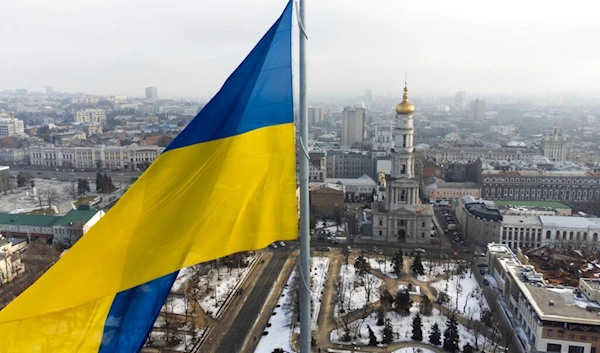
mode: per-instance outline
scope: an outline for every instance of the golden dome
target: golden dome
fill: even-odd
[[[403,99],[401,103],[396,106],[396,113],[399,114],[410,114],[414,113],[415,109],[414,105],[412,104],[408,101],[408,93],[407,84],[405,81],[405,86],[404,90]]]

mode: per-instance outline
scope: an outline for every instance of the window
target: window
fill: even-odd
[[[379,236],[382,236],[382,232],[380,229],[379,234]]]
[[[546,239],[550,239],[551,235],[551,231],[547,231],[546,234]]]
[[[592,337],[592,341],[594,342],[598,341],[598,337],[594,337],[596,336]]]
[[[379,226],[382,226],[383,224],[382,219],[379,219]]]
[[[562,346],[559,344],[555,344],[549,343],[548,342],[546,351],[549,352],[558,352],[560,353],[562,349]]]
[[[552,329],[548,329],[547,332],[547,337],[552,337],[553,335],[553,331]]]
[[[572,334],[568,335],[568,339],[571,340],[575,339],[574,338],[574,336],[575,335]]]
[[[422,224],[422,228],[426,227],[425,226],[425,222],[423,220]]]
[[[584,335],[581,335],[580,338],[581,341],[586,341],[587,339],[588,338]]]
[[[584,353],[584,347],[580,346],[569,346],[568,353]]]
[[[558,336],[559,338],[563,338],[564,336],[564,331],[562,330],[558,330]]]

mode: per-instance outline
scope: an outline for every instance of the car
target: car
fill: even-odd
[[[488,286],[489,285],[489,281],[488,280],[484,278],[483,281],[484,285]]]
[[[73,172],[72,172],[70,173],[68,174],[70,175],[77,175]]]
[[[122,173],[118,173],[118,176],[124,176],[124,174]]]
[[[285,247],[286,244],[284,243],[286,242],[280,241],[279,244],[281,247]]]
[[[270,245],[273,249],[276,249],[278,247],[277,244],[273,243]]]

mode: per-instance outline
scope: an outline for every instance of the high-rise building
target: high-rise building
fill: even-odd
[[[16,89],[15,91],[16,95],[28,95],[28,89]]]
[[[485,101],[477,99],[475,100],[470,102],[469,116],[469,120],[475,121],[476,120],[481,121],[479,120],[484,120],[485,116]]]
[[[431,205],[421,204],[419,196],[419,183],[415,177],[413,149],[414,141],[414,126],[413,115],[415,108],[408,100],[408,90],[405,84],[403,100],[396,108],[396,122],[393,133],[394,139],[394,147],[392,151],[392,166],[390,175],[381,170],[379,177],[379,187],[372,207],[373,213],[372,220],[372,240],[377,241],[396,243],[429,244],[435,237],[433,222],[433,210]]]
[[[545,157],[549,160],[553,162],[563,162],[566,160],[567,152],[567,140],[565,135],[560,132],[555,122],[554,124],[551,133],[547,134],[543,137],[542,143],[542,147]]]
[[[104,124],[106,120],[105,110],[101,109],[84,109],[86,110],[77,111],[75,115],[75,122],[86,123],[99,123]]]
[[[149,99],[154,100],[158,98],[157,92],[157,88],[155,87],[147,87],[145,90],[146,99]]]
[[[24,125],[22,120],[16,119],[12,113],[9,115],[5,113],[0,113],[0,136],[8,136],[15,135],[24,134]]]
[[[364,96],[365,102],[370,103],[372,100],[372,90],[370,89],[366,89],[365,92]]]
[[[455,107],[462,110],[466,109],[467,105],[466,100],[466,92],[464,91],[457,91],[455,95]]]
[[[324,119],[324,116],[322,108],[317,106],[318,107],[308,107],[307,114],[308,112],[308,121],[309,125],[316,125],[322,123]]]
[[[346,107],[343,112],[342,127],[342,145],[346,146],[350,146],[357,142],[362,143],[364,140],[364,126],[366,111],[366,109],[362,107]]]
[[[46,86],[46,93],[47,95],[51,95],[54,94],[54,91],[52,86]]]

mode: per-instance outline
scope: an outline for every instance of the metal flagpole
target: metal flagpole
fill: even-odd
[[[310,218],[308,181],[309,175],[309,157],[307,149],[308,143],[308,129],[306,95],[306,45],[305,0],[298,0],[299,9],[297,8],[298,13],[299,33],[299,106],[300,140],[302,152],[299,157],[300,159],[300,232],[299,236],[300,244],[300,298],[299,302],[300,324],[300,353],[311,353],[311,326],[310,271],[310,259],[309,216]]]

